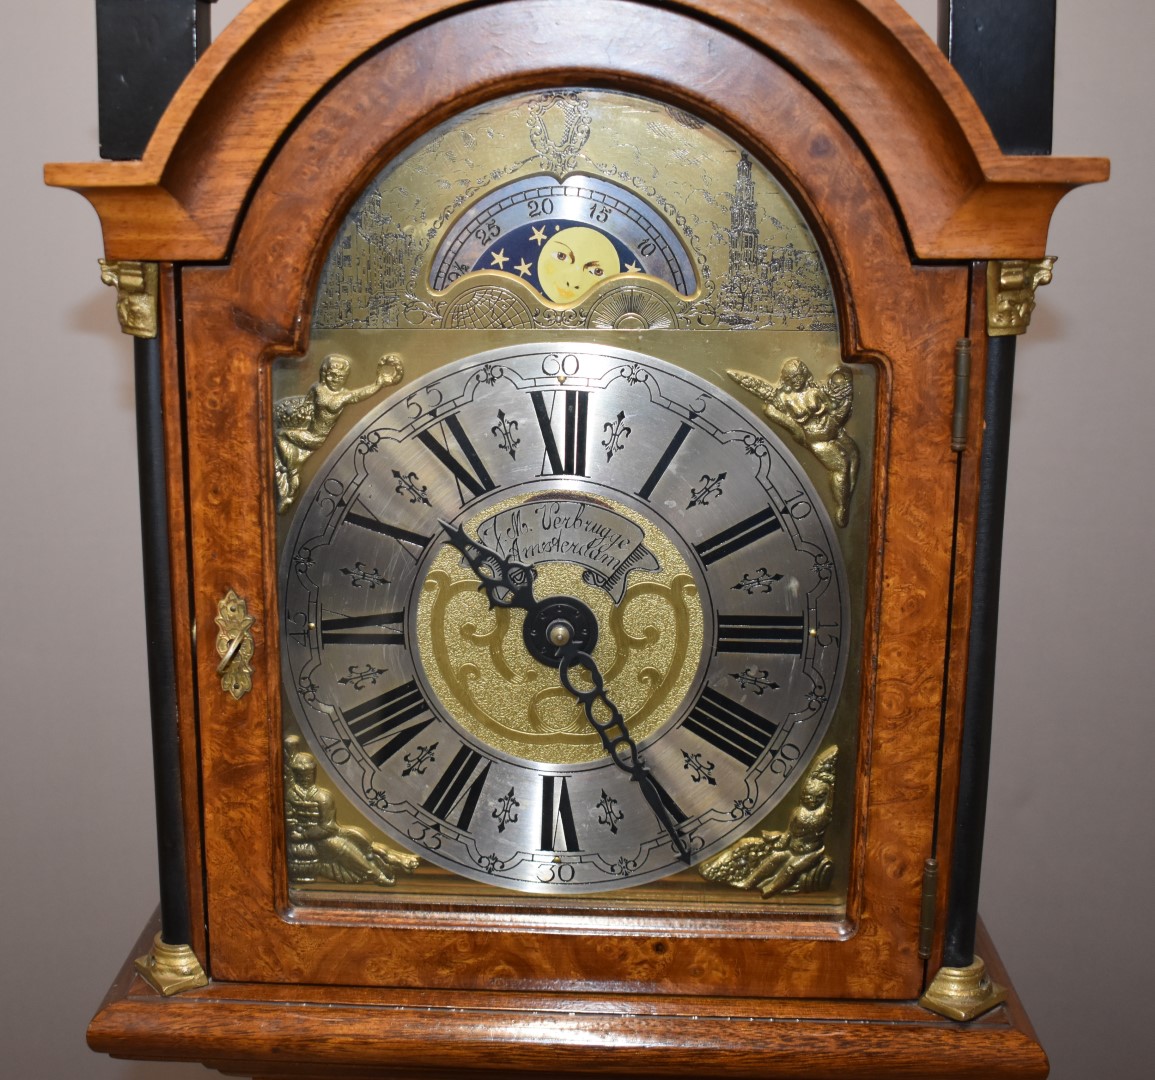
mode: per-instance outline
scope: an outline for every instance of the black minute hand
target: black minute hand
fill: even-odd
[[[604,748],[616,765],[638,783],[647,802],[661,825],[669,835],[682,861],[689,865],[691,861],[691,851],[687,841],[678,830],[671,807],[656,780],[639,757],[636,744],[630,735],[620,712],[604,690],[604,680],[592,656],[573,647],[562,650],[559,674],[563,686],[582,704],[588,721],[600,735]],[[581,690],[571,682],[570,673],[573,668],[584,669],[593,684],[591,690]],[[594,707],[599,705],[608,718],[600,719]],[[677,816],[684,819],[679,810]]]
[[[546,640],[530,650],[537,660],[558,666],[562,684],[582,705],[589,722],[599,734],[604,748],[616,765],[636,781],[659,823],[668,834],[682,860],[688,865],[691,861],[690,845],[679,832],[674,818],[684,821],[684,816],[670,797],[666,795],[639,756],[637,748],[619,711],[604,690],[604,680],[592,656],[581,649],[581,642],[574,639],[574,625],[566,620],[579,615],[586,607],[572,598],[556,597],[540,603],[534,597],[533,588],[536,572],[532,567],[504,557],[472,538],[461,528],[440,520],[440,524],[452,545],[459,551],[486,592],[491,607],[520,608],[527,612],[527,620],[534,620],[541,614],[552,620],[546,628]],[[569,673],[576,668],[585,670],[592,683],[592,690],[582,690],[573,684]],[[591,639],[596,636],[596,621],[585,629]],[[608,718],[599,718],[599,711]]]

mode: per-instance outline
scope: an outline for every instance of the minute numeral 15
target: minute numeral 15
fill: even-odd
[[[802,616],[732,616],[718,615],[718,625],[717,652],[732,652],[754,654],[802,655],[804,640],[804,621]]]

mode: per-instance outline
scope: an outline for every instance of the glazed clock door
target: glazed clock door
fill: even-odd
[[[437,988],[609,987],[685,994],[912,997],[922,985],[918,932],[922,862],[932,849],[943,701],[956,466],[949,453],[951,371],[924,368],[927,354],[949,357],[967,317],[967,267],[913,267],[883,184],[840,121],[792,75],[719,31],[687,44],[689,65],[644,42],[610,80],[590,55],[589,78],[560,80],[522,57],[518,76],[486,87],[443,67],[408,98],[383,92],[438,39],[428,28],[365,59],[332,85],[287,137],[253,193],[228,265],[183,268],[179,279],[185,320],[193,579],[198,622],[216,673],[200,685],[207,932],[214,979]],[[484,39],[517,4],[460,15]],[[921,426],[941,417],[946,443]],[[249,645],[229,645],[230,619]]]
[[[841,549],[864,530],[846,530],[870,427],[853,420],[856,377],[840,360],[832,288],[814,237],[781,185],[731,140],[699,119],[637,95],[570,89],[506,97],[449,121],[376,177],[348,214],[326,260],[315,308],[316,348],[273,366],[286,753],[289,758],[291,896],[302,904],[351,901],[337,886],[375,885],[418,898],[434,887],[481,900],[502,888],[557,897],[612,892],[623,905],[643,903],[638,887],[663,881],[666,904],[735,904],[734,885],[803,909],[844,912],[849,848],[848,813],[833,830],[837,742],[826,737],[840,708],[843,753],[852,752],[856,688],[841,694],[853,643],[861,637],[862,579],[853,589]],[[766,821],[820,755],[807,801],[778,829]],[[330,837],[310,832],[313,801],[346,797]],[[648,187],[621,162],[622,139],[652,163]],[[857,376],[859,406],[870,417],[871,376]],[[368,843],[352,840],[350,821],[371,823]],[[462,190],[460,205],[445,206],[445,188]],[[803,428],[824,425],[822,441]]]
[[[631,350],[577,344],[566,349],[531,345],[492,350],[442,367],[371,410],[339,443],[303,493],[282,551],[282,650],[291,723],[352,801],[395,842],[443,869],[487,885],[558,895],[617,890],[668,877],[736,842],[779,801],[819,748],[838,703],[851,637],[847,579],[834,526],[804,471],[759,418],[685,370]],[[359,872],[343,862],[337,880]]]

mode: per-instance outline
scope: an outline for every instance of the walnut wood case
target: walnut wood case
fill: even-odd
[[[964,86],[918,27],[890,0],[717,0],[655,4],[618,0],[447,3],[440,0],[260,0],[248,7],[189,75],[139,162],[49,167],[49,182],[84,193],[101,215],[107,259],[158,262],[175,609],[177,650],[183,797],[193,947],[211,984],[165,1001],[138,983],[121,982],[91,1028],[93,1046],[117,1055],[202,1060],[226,1071],[265,1076],[465,1075],[465,1069],[611,1075],[912,1076],[1045,1075],[1045,1060],[1015,1002],[962,1027],[936,1020],[913,1004],[940,963],[948,881],[941,881],[929,961],[918,955],[924,861],[950,867],[967,656],[986,339],[986,261],[1044,256],[1049,215],[1067,189],[1105,177],[1101,161],[1003,156]],[[544,921],[531,903],[460,916],[429,910],[303,912],[290,905],[284,853],[270,365],[307,348],[315,287],[335,231],[369,180],[399,153],[456,113],[514,92],[576,86],[626,89],[699,115],[752,151],[788,187],[814,229],[833,279],[845,361],[874,366],[878,382],[861,707],[854,790],[853,865],[845,918],[834,923],[707,910],[641,919],[623,904]],[[231,589],[246,598],[254,624],[253,691],[239,701],[220,691],[212,630],[219,600]],[[974,341],[966,450],[951,450],[955,343]]]

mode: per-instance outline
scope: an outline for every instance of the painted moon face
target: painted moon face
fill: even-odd
[[[539,256],[537,272],[541,288],[548,298],[556,303],[571,304],[596,284],[621,271],[620,261],[613,243],[597,230],[581,225],[560,230],[553,235],[542,248]]]

